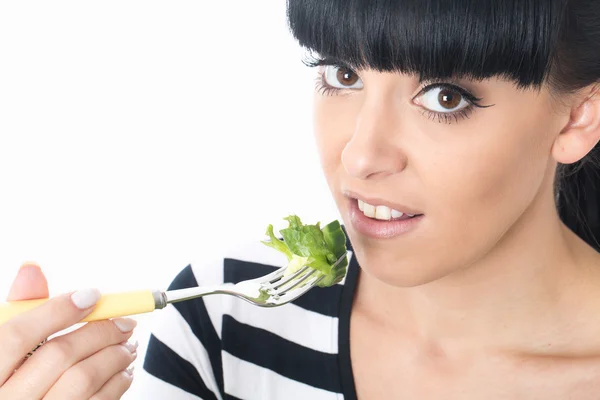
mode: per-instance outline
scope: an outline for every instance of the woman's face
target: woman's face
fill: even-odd
[[[453,83],[467,92],[433,86],[422,91],[429,83],[419,83],[417,77],[396,73],[383,73],[367,70],[354,72],[346,69],[330,66],[320,68],[325,87],[315,93],[315,131],[323,169],[362,267],[380,280],[396,286],[412,286],[432,281],[468,266],[486,256],[538,204],[552,201],[552,181],[555,164],[550,154],[552,145],[565,118],[557,113],[549,91],[520,90],[512,83],[494,78],[481,82],[460,80]],[[476,103],[487,108],[470,105],[470,100],[477,99]]]

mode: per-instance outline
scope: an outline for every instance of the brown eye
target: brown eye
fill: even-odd
[[[363,89],[363,84],[361,78],[356,72],[348,68],[336,66],[327,66],[323,73],[323,79],[328,86],[337,89]]]
[[[461,94],[451,90],[447,89],[442,89],[438,95],[438,101],[440,105],[445,108],[451,110],[457,107],[461,102],[462,98]]]
[[[344,68],[339,68],[336,75],[338,82],[345,86],[351,86],[355,84],[359,79],[358,75],[352,71],[348,69]]]
[[[418,103],[428,110],[433,112],[442,113],[453,113],[465,109],[471,104],[462,93],[455,89],[439,84],[435,84],[424,89],[422,93],[418,98]]]

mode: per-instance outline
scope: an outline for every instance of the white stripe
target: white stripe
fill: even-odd
[[[279,400],[283,399],[288,400],[335,400],[341,398],[340,394],[313,387],[297,381],[282,376],[270,370],[245,361],[233,356],[226,352],[223,352],[223,363],[225,386],[225,392],[228,394],[244,400]]]
[[[338,350],[338,318],[327,316],[314,312],[306,310],[294,304],[287,304],[281,307],[269,308],[260,308],[240,299],[232,298],[231,303],[231,308],[227,307],[225,312],[229,314],[239,322],[271,332],[281,337],[305,347],[331,354],[336,354]],[[323,290],[318,287],[311,290]]]
[[[135,375],[131,389],[123,396],[123,400],[132,399],[157,399],[180,400],[196,400],[200,399],[199,397],[187,392],[180,388],[159,379],[142,369],[141,371],[136,370]]]
[[[162,342],[168,347],[184,359],[188,361],[195,367],[206,386],[212,391],[219,400],[222,400],[207,351],[199,340],[192,331],[189,325],[173,305],[169,305],[164,309],[159,311],[160,315],[152,333]]]

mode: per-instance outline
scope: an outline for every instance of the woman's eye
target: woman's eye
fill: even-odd
[[[359,76],[355,72],[350,69],[344,67],[334,66],[326,66],[324,71],[323,78],[326,84],[334,88],[339,89],[362,89],[363,85],[362,81]]]
[[[421,95],[419,103],[424,107],[431,111],[442,113],[452,113],[463,109],[469,106],[470,102],[467,101],[462,94],[455,90],[445,87],[433,87]]]

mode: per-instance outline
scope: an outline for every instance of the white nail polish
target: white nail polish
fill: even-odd
[[[136,353],[139,344],[137,340],[134,344],[127,342],[122,343],[122,345],[126,348],[132,353]]]
[[[91,307],[97,303],[101,297],[100,292],[96,289],[83,289],[85,290],[80,290],[76,292],[71,295],[71,299],[76,307],[83,310]]]
[[[119,330],[123,333],[127,333],[131,331],[136,327],[137,323],[135,320],[128,318],[117,318],[119,319],[114,319],[112,320]]]

